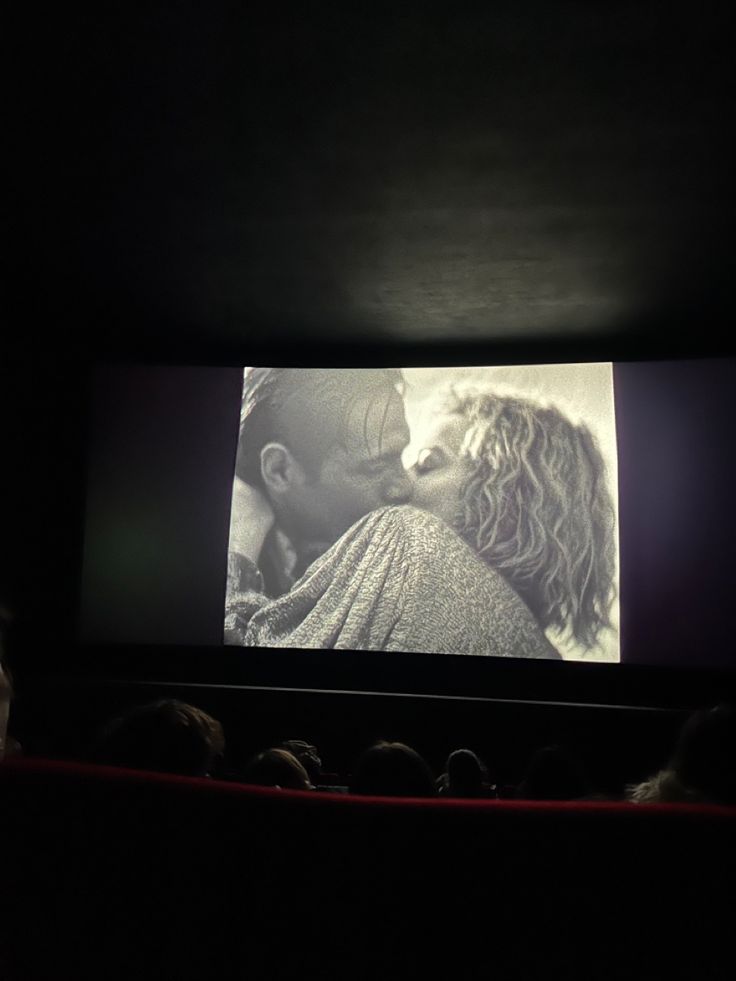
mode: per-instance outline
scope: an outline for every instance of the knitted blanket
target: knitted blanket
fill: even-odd
[[[560,658],[556,649],[551,645],[526,605],[500,574],[488,567],[448,526],[430,514],[409,506],[381,508],[362,518],[313,564],[287,594],[272,601],[257,593],[242,593],[228,604],[227,641],[252,646],[418,652],[533,658]]]

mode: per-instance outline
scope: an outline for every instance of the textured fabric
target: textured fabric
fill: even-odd
[[[559,654],[549,642],[525,604],[501,576],[483,563],[461,539],[438,518],[409,506],[383,508],[364,517],[313,564],[288,594],[272,601],[254,592],[230,596],[226,619],[226,642],[253,646],[422,652],[532,658],[559,658]]]

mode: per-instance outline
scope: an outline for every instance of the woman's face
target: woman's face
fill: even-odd
[[[411,459],[415,461],[410,471],[414,484],[413,504],[436,515],[448,524],[453,525],[457,512],[461,489],[473,469],[470,461],[459,455],[467,429],[467,422],[461,415],[432,415],[418,427],[412,435],[411,446]]]

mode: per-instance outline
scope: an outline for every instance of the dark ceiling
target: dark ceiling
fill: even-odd
[[[722,352],[731,342],[715,336],[725,322],[734,210],[732,153],[729,146],[732,45],[725,4],[615,3],[495,3],[472,15],[459,4],[302,4],[297,6],[152,2],[146,5],[101,4],[95,13],[56,10],[47,20],[24,23],[16,38],[18,135],[11,145],[18,164],[15,284],[22,297],[10,329],[20,347],[46,333],[58,350],[170,354],[244,351],[249,341],[405,344],[578,344],[615,353],[634,336],[662,342],[661,354]]]

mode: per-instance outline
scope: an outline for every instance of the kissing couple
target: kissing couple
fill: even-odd
[[[235,645],[459,654],[558,659],[561,655],[549,636],[566,636],[584,649],[593,648],[610,622],[615,572],[615,511],[607,485],[604,459],[589,428],[529,399],[499,395],[489,388],[449,388],[438,393],[419,428],[410,434],[405,412],[405,383],[399,369],[246,368],[232,505],[225,617],[225,643]],[[403,463],[410,442],[417,449],[408,468]]]

